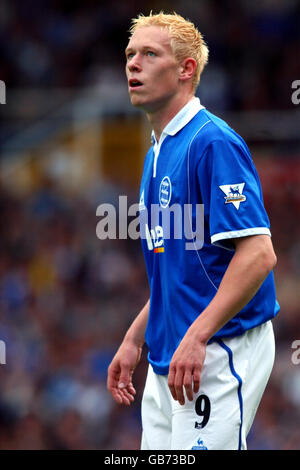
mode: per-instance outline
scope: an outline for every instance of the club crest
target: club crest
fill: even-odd
[[[170,203],[172,191],[172,187],[170,179],[167,175],[162,180],[160,185],[159,192],[159,203],[162,208],[164,208],[168,207],[169,203]]]

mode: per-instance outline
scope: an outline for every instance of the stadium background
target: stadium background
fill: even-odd
[[[0,339],[6,343],[6,364],[0,365],[0,449],[138,449],[140,436],[140,402],[146,367],[145,353],[134,378],[138,393],[136,404],[122,409],[114,403],[106,391],[106,369],[126,329],[147,298],[148,290],[139,240],[99,240],[96,235],[96,209],[102,203],[118,204],[118,195],[128,195],[128,204],[138,201],[138,187],[144,153],[150,142],[149,128],[142,114],[132,108],[129,102],[124,71],[124,50],[131,18],[141,12],[174,10],[195,22],[210,47],[210,62],[203,75],[198,95],[208,109],[226,119],[247,141],[261,178],[266,206],[270,217],[274,244],[278,257],[275,275],[281,312],[274,322],[277,345],[275,366],[249,438],[249,449],[300,449],[300,365],[292,361],[292,342],[300,339],[300,170],[299,107],[292,103],[292,82],[300,78],[300,5],[298,0],[249,0],[225,2],[211,0],[141,1],[61,1],[2,0],[0,6],[0,79],[6,83],[6,104],[0,106]]]

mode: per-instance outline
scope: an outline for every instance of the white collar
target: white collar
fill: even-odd
[[[174,136],[178,132],[187,124],[191,121],[196,114],[202,109],[204,109],[204,106],[202,106],[198,97],[194,97],[178,112],[166,126],[163,131],[161,135],[160,140],[161,141],[168,135]],[[153,143],[157,145],[154,131],[152,131],[152,139]]]

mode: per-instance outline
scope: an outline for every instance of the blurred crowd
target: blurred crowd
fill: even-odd
[[[97,193],[97,202],[88,195],[71,195],[58,189],[51,181],[43,181],[42,187],[24,200],[2,190],[0,194],[1,240],[0,271],[0,339],[6,343],[6,364],[0,367],[0,448],[102,448],[108,445],[118,445],[118,439],[127,434],[132,420],[136,429],[140,417],[117,410],[106,391],[106,373],[109,362],[130,322],[142,306],[148,294],[140,247],[125,240],[99,240],[96,235],[96,207],[108,193],[101,188]],[[110,187],[110,201],[114,195]]]
[[[115,202],[124,189],[109,181],[93,181],[90,188],[69,191],[46,174],[27,196],[0,186],[0,339],[6,344],[6,364],[0,364],[0,449],[138,449],[140,442],[140,404],[147,364],[145,350],[134,378],[137,394],[135,403],[128,409],[115,404],[106,390],[107,367],[128,326],[145,302],[149,294],[140,242],[132,240],[98,240],[96,208],[100,203]],[[223,2],[211,0],[138,1],[120,2],[49,0],[4,1],[0,5],[0,78],[12,88],[78,88],[107,81],[116,86],[124,79],[124,55],[130,19],[140,12],[175,10],[197,23],[211,50],[211,62],[203,76],[199,90],[202,102],[211,110],[283,110],[291,107],[290,83],[299,77],[299,25],[300,3],[295,0],[276,0]],[[250,449],[300,449],[300,365],[292,362],[293,342],[300,339],[300,196],[300,151],[295,152],[295,141],[292,156],[287,145],[280,156],[267,152],[255,153],[255,160],[262,182],[266,207],[270,217],[273,241],[278,258],[275,276],[281,312],[274,321],[277,350],[275,366],[248,440]],[[136,188],[127,188],[126,193],[132,203],[138,200]]]
[[[131,19],[141,12],[146,15],[151,11],[177,12],[194,21],[203,34],[210,48],[210,65],[202,75],[201,96],[207,106],[220,109],[240,110],[259,109],[284,109],[291,106],[290,89],[292,81],[298,78],[300,49],[299,40],[299,26],[300,4],[298,0],[263,0],[259,2],[248,0],[233,0],[229,2],[214,0],[202,0],[198,2],[191,0],[133,0],[126,2],[115,0],[108,2],[100,0],[59,0],[47,0],[40,2],[33,0],[2,0],[0,7],[0,62],[1,78],[10,88],[33,87],[57,88],[64,87],[73,88],[111,82],[115,88],[124,81],[125,49],[128,39],[128,31]]]

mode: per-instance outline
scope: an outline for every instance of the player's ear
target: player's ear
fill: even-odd
[[[197,63],[196,60],[191,57],[189,57],[184,59],[180,65],[179,78],[180,80],[184,81],[191,80],[196,72],[197,67]]]

